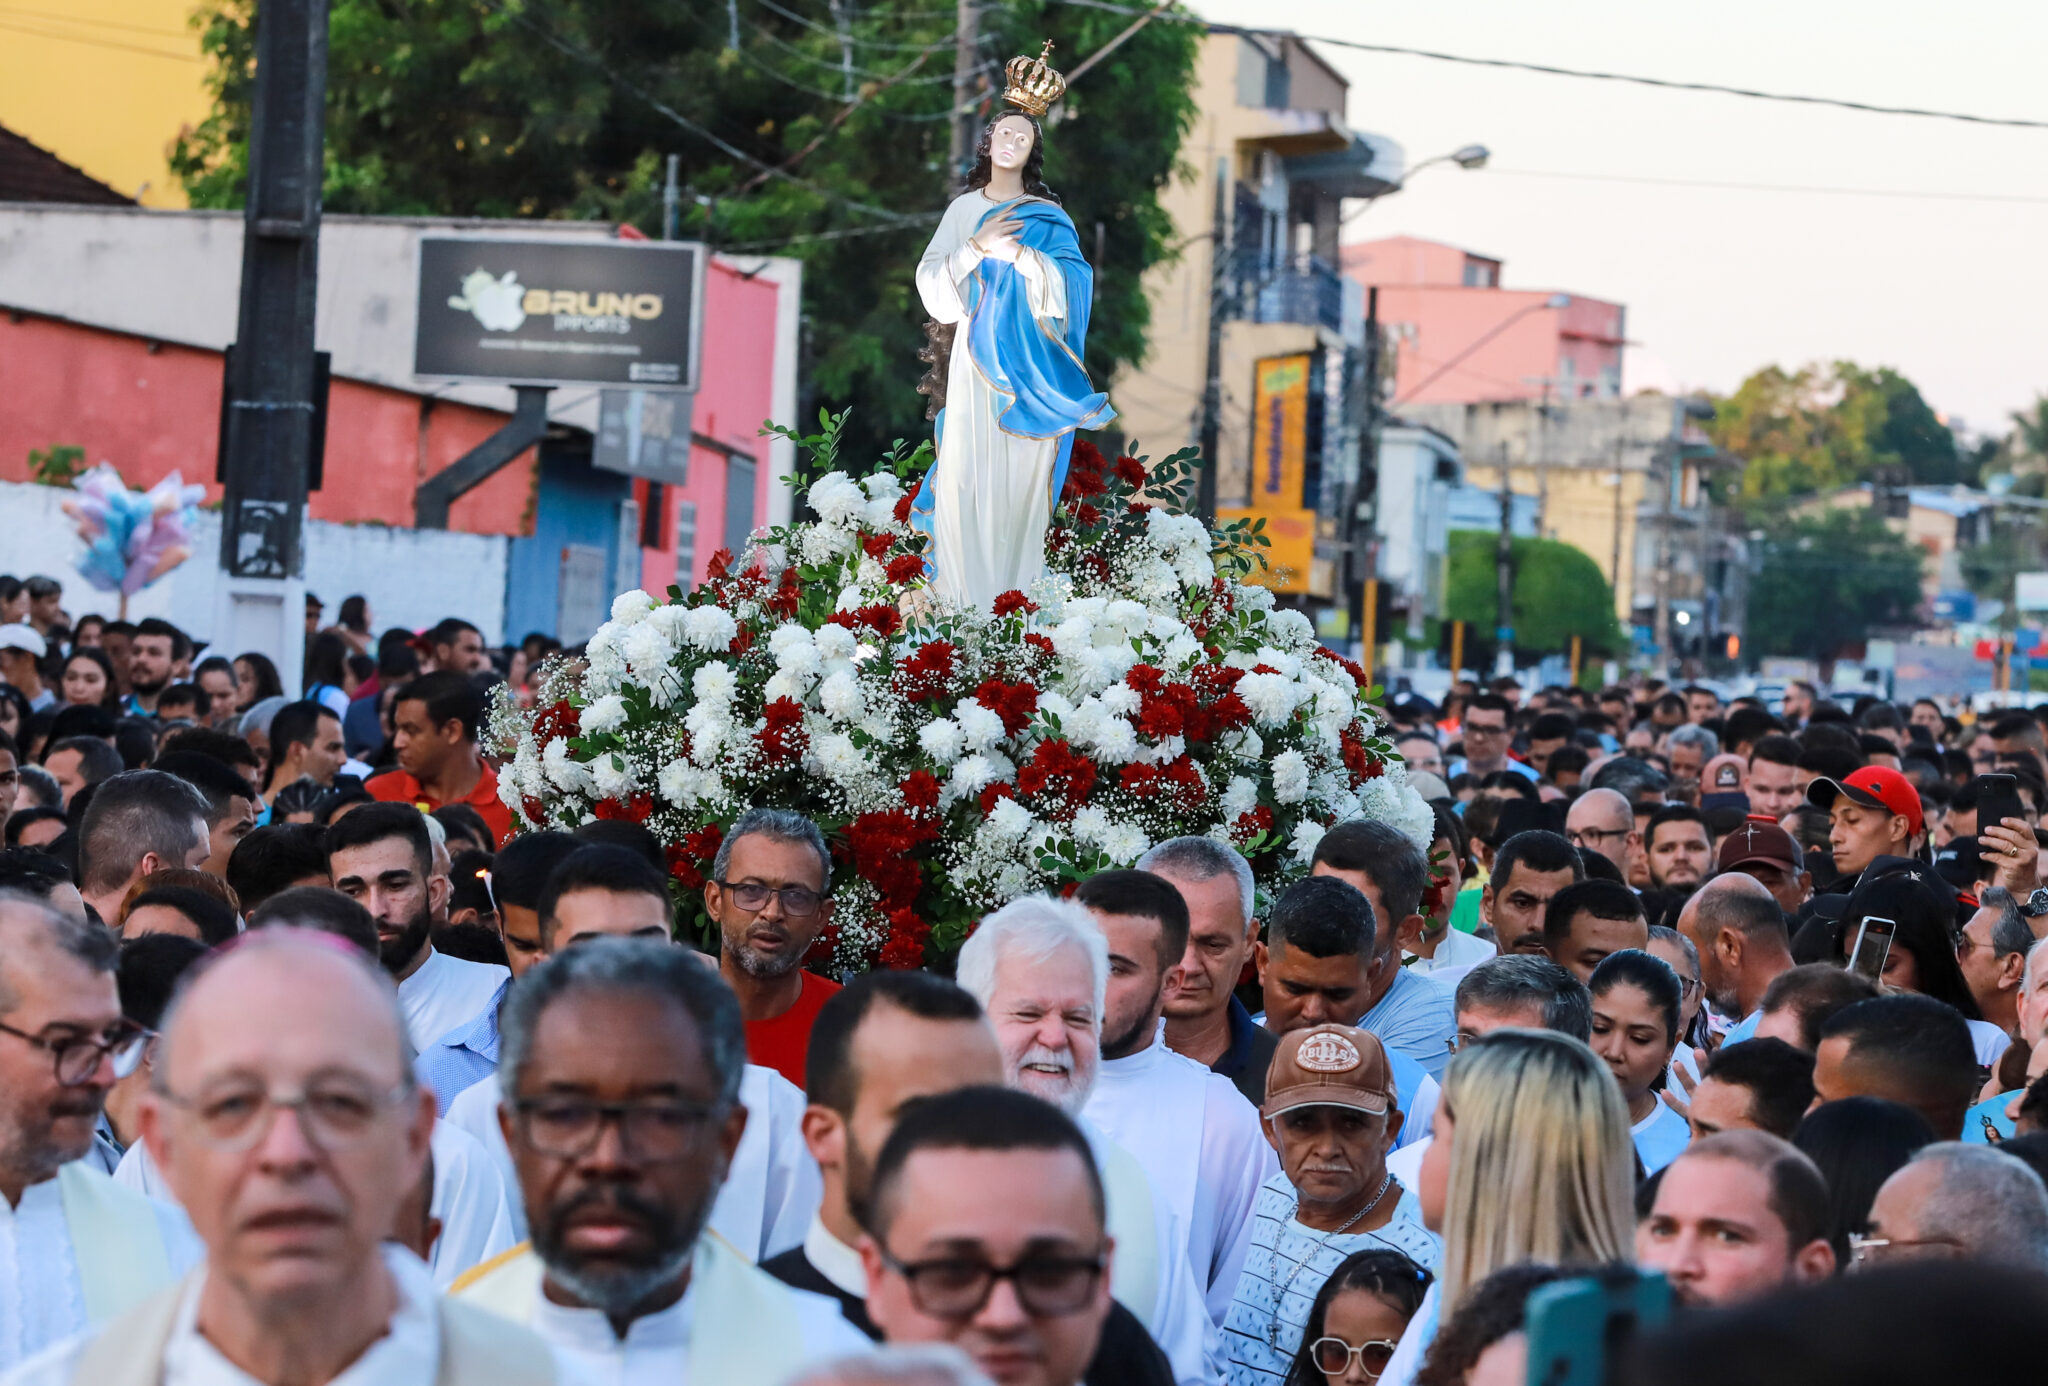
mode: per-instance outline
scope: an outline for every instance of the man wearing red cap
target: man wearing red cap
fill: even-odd
[[[1831,888],[1838,894],[1852,890],[1860,874],[1881,856],[1911,857],[1923,828],[1922,807],[1918,793],[1899,771],[1868,765],[1838,781],[1818,776],[1807,787],[1807,801],[1829,813],[1831,822],[1830,843],[1840,880]]]

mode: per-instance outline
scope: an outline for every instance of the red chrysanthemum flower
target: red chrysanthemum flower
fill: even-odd
[[[1077,752],[1063,738],[1040,742],[1029,761],[1017,771],[1017,785],[1020,793],[1037,801],[1042,812],[1053,818],[1067,818],[1085,802],[1097,779],[1097,770],[1092,760]]]
[[[860,607],[853,611],[835,612],[827,621],[851,629],[869,628],[885,639],[900,631],[902,623],[901,613],[892,605],[878,603]]]
[[[894,537],[883,532],[864,535],[861,541],[862,547],[867,556],[879,560],[887,553],[894,543]]]
[[[900,783],[899,790],[905,801],[911,808],[927,812],[936,810],[939,803],[941,787],[936,777],[928,771],[918,770],[913,772]]]
[[[1120,456],[1113,463],[1113,472],[1118,479],[1135,488],[1142,488],[1147,482],[1147,473],[1145,467],[1136,459],[1129,456]]]
[[[757,741],[770,762],[774,763],[800,756],[809,742],[802,725],[804,707],[793,699],[785,697],[774,700],[764,708],[765,725],[756,735]]]
[[[1008,735],[1015,736],[1028,726],[1037,709],[1039,696],[1038,690],[1026,681],[1010,685],[991,678],[981,684],[974,695],[977,702],[998,715]]]
[[[580,714],[565,700],[558,700],[539,712],[534,721],[534,732],[539,748],[543,751],[554,741],[578,735],[580,730]]]
[[[957,647],[949,641],[937,640],[924,644],[916,654],[900,663],[901,680],[899,686],[904,697],[912,701],[934,700],[945,697],[956,666]]]
[[[886,569],[887,580],[893,584],[902,585],[916,580],[924,575],[925,567],[924,559],[918,555],[899,555],[890,560]]]
[[[893,518],[897,524],[908,524],[913,513],[915,498],[914,494],[906,494],[898,499],[893,510]]]
[[[1040,609],[1038,604],[1031,600],[1020,590],[1013,589],[1000,594],[995,598],[992,609],[995,616],[1004,617],[1020,612],[1033,613]]]

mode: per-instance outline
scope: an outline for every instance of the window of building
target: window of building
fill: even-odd
[[[1463,285],[1467,287],[1492,288],[1498,287],[1499,263],[1469,256],[1464,262],[1462,280]]]

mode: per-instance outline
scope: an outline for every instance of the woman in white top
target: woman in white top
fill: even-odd
[[[1507,1029],[1465,1043],[1448,1069],[1417,1191],[1425,1223],[1445,1239],[1442,1271],[1379,1381],[1379,1386],[1411,1386],[1441,1323],[1477,1282],[1499,1268],[1527,1261],[1586,1267],[1628,1258],[1632,1249],[1633,1162],[1627,1112],[1608,1068],[1584,1043],[1556,1032]]]
[[[1646,1174],[1654,1174],[1682,1153],[1692,1134],[1687,1119],[1661,1100],[1678,1034],[1682,992],[1678,976],[1662,959],[1641,950],[1621,950],[1603,960],[1589,979],[1593,1013],[1591,1045],[1611,1069],[1629,1113],[1632,1138]]]

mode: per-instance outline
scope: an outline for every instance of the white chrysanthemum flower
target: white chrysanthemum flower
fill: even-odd
[[[1285,675],[1249,673],[1238,681],[1235,691],[1251,711],[1259,724],[1265,726],[1282,726],[1290,720],[1302,695],[1300,687]]]
[[[823,663],[817,646],[808,642],[799,644],[791,643],[775,656],[779,670],[794,677],[806,680],[817,675]]]
[[[1189,631],[1183,630],[1166,642],[1161,656],[1169,668],[1182,669],[1202,659],[1204,651],[1200,640]]]
[[[573,759],[566,741],[559,739],[550,743],[543,755],[543,765],[548,779],[557,789],[569,793],[579,793],[588,789],[589,773],[585,765]]]
[[[737,679],[730,665],[713,662],[701,666],[692,673],[692,690],[698,705],[711,704],[722,708],[729,706],[737,691]]]
[[[1282,803],[1300,803],[1307,797],[1310,781],[1307,764],[1300,752],[1290,749],[1281,753],[1273,759],[1271,770],[1275,798]]]
[[[623,697],[614,694],[600,697],[587,704],[581,711],[579,722],[581,731],[586,735],[596,735],[618,730],[627,723],[627,710]]]
[[[601,797],[616,798],[628,793],[635,787],[631,764],[623,755],[614,753],[600,756],[588,764],[594,792]]]
[[[1213,558],[1205,552],[1183,552],[1174,560],[1173,568],[1182,585],[1192,589],[1206,589],[1212,585],[1216,572]]]
[[[819,688],[819,705],[828,716],[841,723],[858,721],[866,712],[865,694],[858,678],[850,672],[840,672],[824,680]]]
[[[829,779],[844,786],[856,785],[870,776],[871,768],[865,756],[845,733],[830,732],[813,738],[811,749],[820,769]]]
[[[637,679],[646,683],[666,667],[676,652],[675,645],[654,622],[648,620],[629,627],[620,643],[620,651]]]
[[[804,530],[798,544],[800,556],[807,565],[818,566],[828,564],[855,549],[856,545],[852,531],[829,525],[814,525]]]
[[[884,470],[871,473],[862,478],[862,484],[871,499],[892,501],[900,497],[903,493],[902,483],[894,472]]]
[[[1297,824],[1289,843],[1289,850],[1297,863],[1305,865],[1311,861],[1315,850],[1327,829],[1313,819],[1305,818]]]
[[[612,620],[623,626],[629,626],[645,618],[656,606],[656,600],[643,590],[633,590],[618,595],[611,604],[610,615]]]
[[[859,642],[855,634],[844,626],[828,624],[820,627],[814,633],[814,641],[820,656],[827,660],[842,659],[850,660],[857,650]]]
[[[1303,663],[1299,657],[1290,652],[1269,644],[1260,646],[1255,655],[1257,663],[1276,669],[1291,679],[1301,677]]]
[[[1098,697],[1103,708],[1110,713],[1119,716],[1130,716],[1138,712],[1142,704],[1142,696],[1125,682],[1118,682],[1105,689]]]
[[[1140,750],[1134,726],[1129,720],[1116,717],[1106,717],[1093,740],[1093,758],[1106,764],[1123,764],[1139,758]]]
[[[1313,623],[1308,616],[1297,610],[1287,608],[1273,611],[1266,618],[1267,627],[1286,648],[1298,652],[1312,651],[1317,642]]]
[[[1079,616],[1071,616],[1051,630],[1050,637],[1054,645],[1056,654],[1063,659],[1073,659],[1093,647],[1094,628],[1092,622]]]
[[[1002,720],[997,714],[971,699],[963,699],[954,709],[953,717],[960,727],[966,745],[976,750],[985,750],[997,744],[1005,734]]]
[[[1022,804],[1013,799],[1001,799],[995,805],[988,817],[988,822],[996,833],[1006,840],[1014,841],[1022,839],[1035,824],[1034,816]]]
[[[827,526],[851,524],[858,519],[869,497],[843,472],[835,471],[826,474],[813,483],[807,494],[808,502]]]
[[[662,636],[674,644],[680,644],[682,638],[681,633],[690,608],[676,603],[665,603],[656,607],[648,614],[645,624],[660,632]]]
[[[808,675],[789,670],[782,669],[770,676],[763,688],[764,703],[770,703],[786,698],[801,702],[807,697],[811,681]]]
[[[954,765],[948,783],[950,788],[960,796],[976,794],[997,778],[997,767],[994,760],[985,755],[973,754],[963,758]]]
[[[1063,725],[1075,710],[1075,704],[1059,692],[1048,689],[1041,692],[1038,699],[1038,711],[1058,719]]]
[[[950,766],[960,757],[965,745],[965,738],[958,724],[947,718],[938,718],[926,723],[918,732],[918,744],[923,753],[941,766]]]
[[[1233,822],[1239,817],[1254,810],[1258,805],[1258,785],[1251,777],[1241,776],[1232,777],[1219,800],[1219,813],[1226,823]]]
[[[900,532],[895,520],[896,499],[886,497],[870,500],[863,508],[861,518],[863,526],[868,529],[885,532]]]
[[[1128,866],[1152,846],[1151,838],[1138,825],[1131,823],[1118,823],[1111,826],[1101,845],[1103,851],[1115,864]]]
[[[813,634],[808,628],[792,622],[777,626],[770,634],[767,643],[768,650],[780,663],[786,653],[798,648],[810,648],[814,646]]]
[[[709,653],[726,653],[738,633],[737,623],[729,613],[716,606],[703,606],[690,609],[683,623],[683,639],[689,647]]]
[[[1070,828],[1075,840],[1085,846],[1100,846],[1108,835],[1111,825],[1105,810],[1095,805],[1085,805],[1076,812],[1071,822]]]
[[[1240,607],[1250,611],[1270,612],[1275,607],[1275,595],[1269,588],[1246,584],[1238,587],[1237,596]]]
[[[722,778],[715,770],[697,767],[685,760],[677,759],[664,768],[658,778],[657,787],[662,799],[678,807],[688,809],[723,798],[726,792]]]
[[[863,553],[856,566],[855,583],[860,587],[870,589],[886,585],[887,575],[883,565],[873,558]]]

